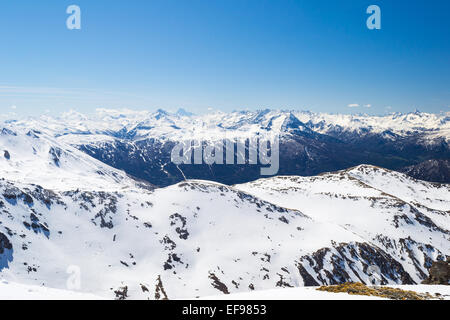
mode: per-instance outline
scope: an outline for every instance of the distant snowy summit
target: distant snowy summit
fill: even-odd
[[[88,134],[103,135],[132,140],[138,140],[152,137],[172,139],[183,139],[186,134],[207,137],[211,133],[223,131],[248,131],[253,132],[274,131],[278,133],[287,133],[292,130],[310,130],[323,134],[337,135],[344,132],[361,135],[390,133],[394,136],[403,137],[415,134],[423,134],[427,136],[429,142],[437,138],[444,138],[448,142],[450,138],[450,112],[443,114],[437,114],[423,113],[418,111],[405,114],[398,113],[382,116],[315,113],[307,111],[283,110],[236,111],[227,113],[219,111],[200,115],[196,115],[181,108],[177,112],[173,113],[159,109],[155,112],[143,111],[104,109],[97,109],[95,114],[88,116],[72,110],[56,117],[43,116],[39,118],[20,121],[15,124],[39,127],[57,135],[79,134]]]
[[[161,110],[154,112],[142,111],[98,109],[96,113],[90,116],[71,111],[57,117],[44,116],[17,121],[8,121],[4,124],[5,130],[35,130],[53,138],[60,143],[66,143],[113,167],[157,186],[167,186],[188,179],[214,180],[221,183],[230,184],[249,182],[259,178],[262,166],[252,166],[247,163],[232,166],[210,165],[176,165],[171,160],[171,151],[179,142],[189,139],[209,143],[222,139],[244,140],[257,137],[276,136],[280,138],[279,168],[278,175],[314,175],[324,172],[340,170],[361,164],[370,164],[405,172],[424,180],[450,183],[450,173],[445,170],[436,174],[435,166],[419,165],[426,160],[440,161],[450,159],[450,114],[433,114],[417,112],[379,116],[332,114],[292,111],[271,110],[223,112],[219,111],[201,115],[195,115],[182,109],[174,113]],[[405,168],[418,165],[417,170]]]

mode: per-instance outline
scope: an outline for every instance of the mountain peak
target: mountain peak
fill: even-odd
[[[285,132],[288,131],[296,131],[307,132],[311,133],[313,131],[309,128],[301,121],[291,112],[289,112],[286,116],[286,117],[281,127],[281,131]]]
[[[186,109],[180,108],[179,108],[176,113],[177,115],[181,116],[185,116],[189,117],[194,115],[194,114],[190,112],[185,110]]]
[[[7,128],[3,128],[1,131],[1,135],[5,135],[16,136],[17,134],[13,131]]]
[[[169,113],[166,111],[162,109],[157,109],[157,111],[156,111],[154,116],[156,120],[160,120],[162,118],[169,116]]]

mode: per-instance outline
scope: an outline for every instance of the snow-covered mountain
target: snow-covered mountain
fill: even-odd
[[[211,180],[227,184],[241,183],[259,179],[260,167],[243,165],[227,166],[187,165],[175,166],[170,160],[170,152],[178,142],[190,139],[209,142],[223,138],[243,140],[259,136],[280,136],[280,175],[315,175],[323,172],[340,170],[361,164],[370,164],[396,170],[432,159],[450,159],[450,113],[440,115],[423,113],[395,114],[385,116],[343,115],[321,114],[306,112],[269,110],[233,112],[229,113],[217,112],[201,115],[193,115],[183,110],[173,114],[160,109],[156,112],[99,109],[95,115],[87,116],[73,111],[56,118],[46,117],[9,122],[10,126],[39,130],[61,142],[66,143],[111,166],[159,186],[166,186],[182,181],[186,178]],[[420,176],[427,181],[427,174]]]
[[[450,139],[450,113],[442,114],[432,114],[416,111],[408,114],[396,113],[383,116],[352,115],[338,114],[331,114],[304,112],[295,112],[295,116],[317,132],[330,135],[341,138],[364,137],[374,135],[379,135],[383,137],[387,140],[394,140],[409,137],[417,137],[418,143],[434,145],[443,141],[448,143]]]
[[[134,187],[137,183],[122,171],[113,168],[89,156],[75,148],[60,142],[56,139],[38,130],[24,130],[20,127],[10,127],[0,128],[0,169],[3,178],[7,177],[10,181],[29,184],[37,184],[53,190],[67,190],[67,186],[76,189],[80,188],[101,189],[105,191],[114,191]]]
[[[417,282],[425,273],[431,262],[439,256],[445,255],[449,242],[449,228],[450,189],[448,185],[432,184],[415,180],[399,173],[371,166],[359,166],[353,169],[311,177],[277,177],[255,181],[247,184],[236,186],[240,190],[245,191],[281,206],[300,210],[316,221],[337,224],[394,257],[398,257],[411,278]],[[359,261],[351,259],[353,248],[339,247],[318,250],[313,256],[304,257],[305,270],[311,267],[323,277],[340,271],[343,263],[355,264]],[[321,276],[317,279],[311,279],[311,284],[321,284]],[[329,270],[324,270],[324,265],[330,265]],[[344,271],[343,279],[347,278]]]
[[[448,143],[450,139],[450,113],[442,114],[430,114],[417,111],[412,113],[402,114],[398,113],[382,116],[314,113],[307,111],[272,110],[268,109],[257,111],[237,111],[229,113],[217,112],[200,115],[195,115],[182,110],[175,113],[170,113],[160,109],[155,112],[126,110],[97,109],[96,114],[89,116],[73,111],[67,112],[56,118],[44,116],[19,122],[24,125],[44,129],[71,142],[66,135],[78,135],[75,144],[79,144],[81,136],[90,134],[111,136],[133,140],[153,138],[179,140],[183,139],[187,135],[204,139],[215,133],[219,135],[225,131],[231,134],[234,130],[240,133],[251,132],[275,131],[281,134],[291,130],[310,132],[314,131],[321,134],[336,135],[340,133],[356,134],[361,136],[371,134],[382,134],[392,140],[396,136],[403,137],[415,134],[423,135],[421,142],[433,143],[438,139],[443,139]],[[106,138],[99,136],[99,140]]]
[[[400,171],[408,175],[417,179],[424,180],[441,183],[445,183],[450,181],[450,159],[441,159],[439,160],[428,160],[420,163],[416,165],[408,166],[404,168],[400,169]]]
[[[185,181],[163,188],[154,188],[100,162],[60,140],[49,136],[49,131],[27,132],[14,123],[1,132],[0,145],[4,152],[0,162],[0,279],[19,284],[65,289],[72,270],[79,270],[81,292],[107,298],[153,299],[176,298],[189,298],[276,288],[358,281],[369,282],[372,265],[379,266],[383,284],[410,284],[419,282],[426,277],[430,262],[450,256],[450,186],[417,181],[402,174],[371,166],[359,166],[353,169],[311,177],[275,177],[235,186],[227,186],[216,182],[196,180]]]

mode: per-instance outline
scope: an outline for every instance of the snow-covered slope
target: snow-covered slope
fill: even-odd
[[[325,134],[342,137],[346,135],[349,137],[371,135],[380,134],[389,139],[394,140],[398,137],[404,137],[418,135],[420,136],[419,141],[425,144],[432,144],[442,141],[442,139],[448,143],[450,140],[450,112],[443,114],[431,114],[417,111],[405,114],[397,113],[381,116],[332,114],[305,112],[294,112],[295,116],[316,131]]]
[[[414,284],[425,278],[431,261],[450,255],[449,226],[449,185],[433,185],[409,179],[404,175],[368,166],[362,166],[350,170],[308,178],[296,177],[278,177],[232,187],[208,181],[189,181],[158,189],[150,188],[64,144],[38,132],[31,133],[4,129],[0,138],[1,146],[9,153],[0,160],[0,278],[13,283],[65,289],[70,275],[67,270],[80,270],[80,292],[107,298],[153,299],[172,298],[189,298],[276,288],[358,281],[369,282],[371,278],[371,266],[379,266],[383,284]]]
[[[256,291],[252,291],[227,295],[217,295],[198,298],[201,300],[241,300],[245,301],[250,300],[256,301],[269,300],[372,300],[387,300],[388,298],[360,295],[350,295],[346,293],[336,293],[317,290],[317,287],[300,287],[296,288],[287,288]],[[42,286],[36,286],[13,283],[5,281],[0,281],[0,300],[101,300],[105,298],[89,294],[68,290],[54,289]],[[397,285],[392,287],[424,294],[430,294],[444,300],[450,300],[450,287],[442,285],[414,285],[402,286]]]
[[[132,180],[123,172],[110,167],[78,150],[51,137],[46,134],[36,130],[23,130],[19,128],[0,127],[0,170],[2,177],[12,181],[30,184],[38,184],[44,187],[55,190],[65,190],[69,187],[75,189],[100,189],[104,191],[131,188],[136,185],[136,181]]]
[[[49,288],[44,286],[37,286],[20,284],[16,283],[12,283],[7,281],[0,281],[0,301],[11,300],[101,300],[104,298],[90,294],[83,293],[70,290],[65,290]]]
[[[236,186],[236,188],[267,200],[284,207],[300,210],[316,221],[336,224],[362,238],[368,243],[377,247],[388,253],[408,271],[409,276],[416,282],[420,281],[433,260],[448,255],[450,247],[450,187],[444,184],[438,185],[414,180],[402,174],[371,166],[359,166],[353,169],[312,177],[274,177]],[[329,273],[333,274],[343,261],[347,260],[348,248],[332,248],[315,253],[313,260],[309,257],[304,259],[306,269],[312,268],[310,275],[317,271],[326,279]],[[316,279],[311,284],[324,282]],[[323,266],[329,264],[328,273]]]
[[[56,193],[31,186],[20,188],[4,181],[1,185],[2,224],[0,230],[4,240],[2,274],[14,281],[30,284],[43,284],[50,287],[64,288],[67,278],[66,269],[71,265],[77,265],[81,270],[83,290],[107,297],[114,297],[114,292],[126,287],[129,296],[133,298],[153,298],[159,293],[161,297],[180,298],[250,290],[249,288],[261,289],[289,285],[303,285],[302,279],[296,271],[295,260],[299,254],[329,245],[329,239],[316,237],[316,228],[324,230],[339,242],[348,242],[359,238],[347,231],[332,224],[317,223],[297,211],[284,209],[224,186],[202,182],[189,182],[150,192],[109,193],[103,192],[72,192]],[[299,243],[305,243],[299,249]]]
[[[450,188],[448,184],[437,184],[416,180],[400,173],[372,166],[359,166],[350,170],[346,170],[349,176],[353,177],[374,188],[395,196],[408,203],[413,204],[423,205],[429,208],[443,211],[447,211],[450,207],[450,198],[449,196]]]

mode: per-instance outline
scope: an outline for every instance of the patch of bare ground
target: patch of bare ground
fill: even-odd
[[[385,287],[377,286],[369,287],[364,284],[358,282],[356,283],[347,283],[336,285],[326,286],[322,286],[316,289],[322,291],[337,293],[347,293],[351,295],[356,295],[373,296],[395,300],[421,300],[442,299],[441,297],[432,295],[428,293],[418,293],[413,291],[405,290],[397,288]]]

